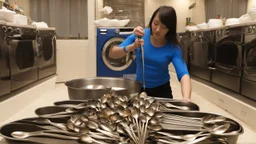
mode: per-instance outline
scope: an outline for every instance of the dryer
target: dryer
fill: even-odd
[[[37,69],[36,62],[37,64],[36,56],[38,51],[36,39],[37,32],[36,31],[36,27],[34,26],[24,26],[11,24],[7,24],[7,25],[2,27],[5,33],[5,42],[4,47],[8,49],[9,55],[10,79],[11,77],[11,91],[24,87],[24,86],[36,81],[37,79]]]
[[[215,65],[215,69],[212,74],[212,82],[226,88],[239,93],[240,91],[242,71],[243,50],[242,45],[243,47],[243,27],[241,26],[235,26],[235,25],[227,28],[223,28],[216,30],[216,44],[214,48],[215,56],[214,61]]]
[[[214,38],[214,33],[211,31],[193,31],[191,32],[191,36],[190,53],[190,73],[195,76],[208,81],[211,81],[212,66],[213,56],[213,51],[214,41],[213,36]]]
[[[123,27],[119,28],[97,28],[97,76],[121,77],[125,74],[135,74],[136,72],[135,53],[133,52],[128,53],[124,56],[120,58],[115,59],[109,57],[109,51],[112,46],[121,44],[124,40],[126,38],[131,34],[133,33],[133,28]]]
[[[56,74],[56,35],[55,28],[39,28],[37,29],[38,35],[37,34],[38,52],[37,59],[38,73],[38,79],[40,79]]]
[[[244,44],[244,49],[243,68],[243,73],[241,87],[241,94],[245,96],[254,100],[256,100],[256,59],[256,24],[252,25],[249,25],[245,27],[244,28],[245,35],[244,36],[245,46]]]
[[[10,74],[9,76],[10,71],[8,63],[8,51],[7,47],[4,47],[5,32],[3,31],[2,27],[6,27],[5,24],[0,22],[0,53],[0,96],[10,93],[11,89],[11,87]]]
[[[187,66],[189,70],[189,54],[190,38],[190,33],[188,32],[184,32],[182,33],[177,33],[177,38],[179,43],[182,50],[183,57],[187,65]]]

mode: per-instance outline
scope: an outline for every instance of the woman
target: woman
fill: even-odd
[[[182,95],[184,100],[190,101],[191,95],[191,88],[190,77],[187,69],[186,64],[182,56],[182,51],[178,43],[176,36],[176,29],[177,23],[176,12],[172,7],[168,6],[161,6],[154,12],[150,20],[149,24],[149,28],[144,29],[139,26],[134,29],[134,34],[131,35],[118,46],[113,46],[110,51],[110,57],[115,58],[122,57],[127,53],[132,51],[136,51],[136,61],[137,67],[136,71],[137,81],[143,82],[142,53],[140,47],[142,45],[144,46],[145,66],[145,92],[150,96],[170,98],[173,98],[169,80],[170,78],[168,67],[169,63],[173,63],[179,80],[181,84],[182,91]],[[143,91],[143,88],[140,90]]]

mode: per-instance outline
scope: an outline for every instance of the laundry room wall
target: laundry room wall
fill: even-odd
[[[24,12],[25,14],[29,14],[30,12],[30,0],[9,0],[9,2],[11,5],[14,4],[18,5]]]
[[[204,0],[145,0],[145,22],[146,26],[148,24],[153,13],[159,6],[166,5],[171,6],[176,10],[177,18],[177,32],[183,32],[185,31],[186,17],[191,17],[191,19],[194,23],[198,24],[204,22],[205,22],[205,17]],[[190,10],[189,9],[190,4],[194,3],[195,1],[197,6]]]
[[[110,0],[106,0],[102,1],[99,1],[99,5],[98,6],[102,7],[106,6],[110,6],[113,10],[113,12],[108,15],[103,15],[101,14],[102,17],[105,17],[111,19],[130,19],[130,21],[127,26],[128,27],[135,27],[139,25],[143,26],[145,25],[144,18],[144,0],[114,0],[116,1]]]
[[[57,72],[58,76],[57,78],[57,82],[65,82],[65,81],[77,78],[91,77],[95,77],[96,75],[96,30],[94,24],[93,26],[93,22],[95,19],[95,1],[93,0],[88,0],[87,6],[90,13],[88,16],[88,39],[86,40],[57,40]]]
[[[254,7],[256,7],[256,0],[248,0],[247,12]]]

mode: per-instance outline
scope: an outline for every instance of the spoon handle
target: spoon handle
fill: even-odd
[[[50,125],[51,123],[51,125],[56,127],[62,130],[68,131],[67,130],[67,129],[66,125],[61,123],[57,123],[49,122]]]
[[[50,133],[40,133],[36,134],[32,134],[27,137],[34,136],[45,136],[55,138],[61,139],[74,140],[78,140],[78,137],[74,137],[65,135]]]
[[[49,117],[60,115],[68,115],[73,113],[75,112],[70,112],[62,111],[64,112],[60,112],[48,114],[40,115],[40,117],[48,118]]]
[[[47,133],[52,133],[59,134],[63,134],[71,136],[79,136],[80,134],[79,133],[71,132],[60,130],[45,130],[42,132]]]

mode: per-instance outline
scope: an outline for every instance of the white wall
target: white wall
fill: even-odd
[[[192,22],[196,23],[194,24],[199,24],[204,22],[208,22],[205,19],[205,0],[190,0],[191,5],[192,3],[196,2],[196,6],[193,9],[189,10],[189,14],[191,15]]]
[[[256,0],[248,0],[247,12],[254,7],[256,7]]]
[[[93,22],[95,19],[95,1],[93,0],[88,0],[88,14],[89,12],[88,19],[88,40],[57,40],[57,72],[58,76],[57,78],[57,82],[64,82],[71,79],[87,77],[95,77],[96,75],[96,31]]]
[[[180,32],[185,31],[186,16],[187,17],[189,16],[189,12],[188,8],[190,4],[190,0],[145,0],[145,23],[147,26],[153,13],[159,6],[166,5],[172,6],[176,11],[177,17],[177,31]]]
[[[103,7],[103,0],[96,0],[96,9],[95,7],[96,11],[96,15],[95,13],[96,17],[96,19],[102,19],[100,18],[104,17],[102,13],[100,13],[100,11]]]

